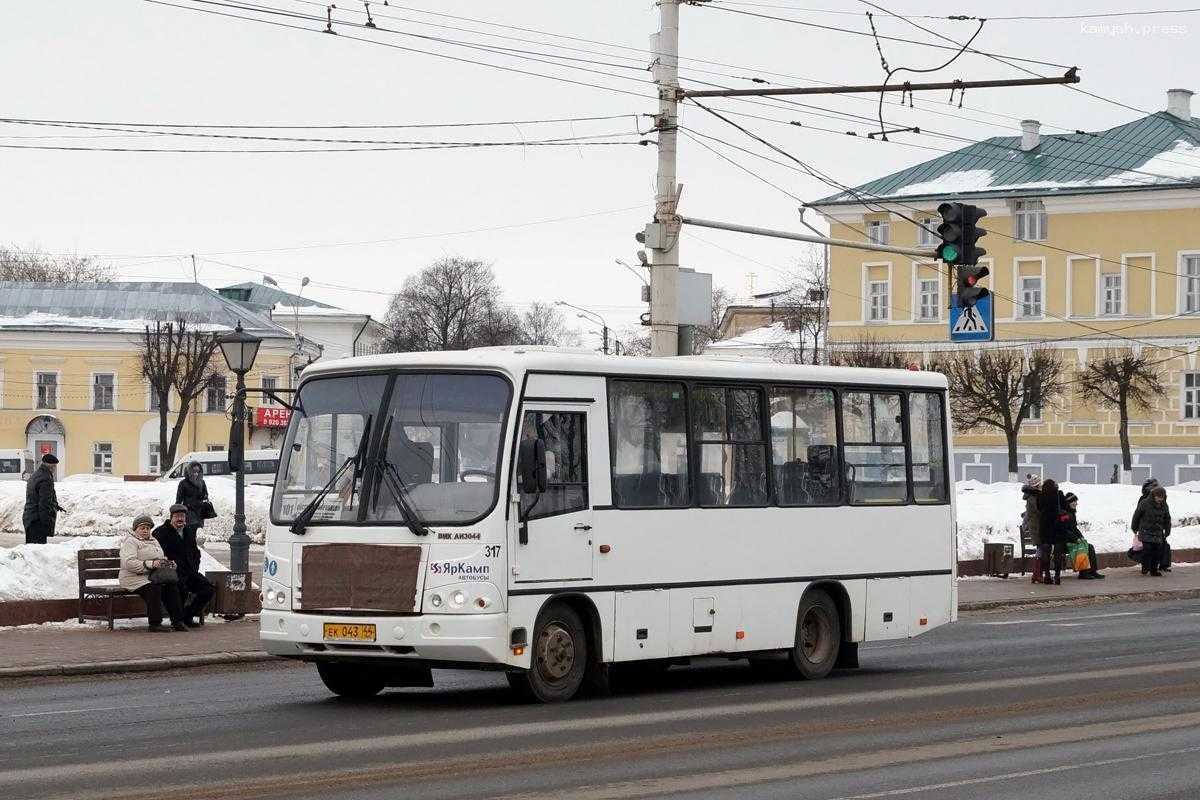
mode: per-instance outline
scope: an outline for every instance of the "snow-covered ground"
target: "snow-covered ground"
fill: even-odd
[[[958,532],[958,557],[963,560],[982,558],[984,541],[1013,543],[1019,552],[1021,514],[1024,509],[1020,483],[1002,483],[984,484],[974,481],[963,481],[956,484]],[[1085,537],[1099,552],[1123,552],[1132,545],[1131,517],[1141,493],[1140,486],[1108,484],[1078,484],[1064,483],[1059,486],[1064,493],[1073,492],[1079,497],[1078,514],[1079,526]],[[1200,490],[1200,482],[1167,487],[1167,501],[1172,513],[1173,525],[1170,542],[1175,549],[1200,547]]]
[[[70,598],[77,594],[75,551],[81,548],[117,547],[117,536],[128,529],[134,517],[145,512],[161,522],[175,497],[175,482],[131,482],[83,477],[58,482],[59,502],[68,510],[59,516],[57,535],[77,538],[53,545],[0,548],[0,600]],[[984,541],[1011,542],[1019,547],[1019,522],[1023,506],[1019,484],[966,481],[956,484],[959,559],[981,559]],[[1140,486],[1063,484],[1062,488],[1080,496],[1079,521],[1086,538],[1101,552],[1122,552],[1131,545],[1129,521],[1140,494]],[[1167,489],[1175,527],[1170,540],[1174,548],[1200,547],[1200,481]],[[210,540],[227,540],[232,528],[233,481],[219,477],[206,480],[219,518],[207,522],[203,534]],[[21,518],[25,486],[19,482],[0,483],[0,530],[14,534],[22,531]],[[246,486],[247,527],[254,542],[263,542],[271,491],[269,487]],[[220,569],[218,562],[205,553],[205,569]]]
[[[77,552],[82,549],[119,548],[120,536],[81,536],[76,538],[44,545],[20,545],[10,548],[0,548],[0,601],[66,599],[78,596]],[[201,571],[217,571],[225,569],[217,560],[201,550]],[[115,580],[105,582],[97,581],[95,585],[116,584]]]
[[[66,511],[58,516],[56,536],[118,535],[127,531],[136,515],[149,514],[158,523],[165,520],[169,507],[175,502],[177,481],[129,482],[101,476],[70,476],[56,484],[59,503]],[[205,480],[218,517],[206,522],[201,534],[208,540],[227,540],[231,534],[234,502],[234,481],[228,478],[212,477]],[[15,482],[0,482],[0,532],[23,533],[22,516],[25,499],[25,484]],[[245,498],[246,523],[249,535],[254,542],[262,543],[267,523],[271,487],[247,484]]]

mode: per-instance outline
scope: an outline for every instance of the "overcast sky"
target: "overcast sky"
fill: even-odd
[[[512,302],[561,299],[594,309],[619,328],[641,312],[637,277],[613,263],[617,257],[636,264],[634,235],[651,213],[655,156],[652,146],[570,146],[305,154],[121,153],[0,149],[0,242],[60,252],[113,254],[123,277],[192,279],[190,252],[199,255],[199,279],[214,286],[271,275],[286,289],[297,290],[299,275],[315,282],[304,292],[337,305],[380,315],[404,278],[444,254],[491,261]],[[0,32],[1,116],[15,118],[142,123],[318,125],[442,123],[631,115],[602,121],[442,129],[241,131],[257,135],[421,141],[513,141],[629,133],[656,107],[642,65],[646,50],[658,12],[647,0],[519,0],[507,3],[449,0],[370,4],[380,28],[601,62],[575,65],[627,77],[610,77],[407,36],[335,25],[341,36],[322,35],[320,23],[290,20],[307,30],[288,29],[132,0],[8,0]],[[1167,87],[1200,88],[1200,13],[1116,18],[989,21],[973,46],[987,51],[1081,67],[1082,88],[1140,109],[1165,109]],[[742,88],[752,76],[778,83],[868,83],[883,77],[871,38],[691,6],[682,8],[681,47],[684,76]],[[1140,114],[1060,87],[968,91],[962,110],[938,92],[913,111],[886,104],[888,120],[975,139],[1017,133],[1019,118],[1040,118],[1046,133],[1110,127]],[[928,135],[896,134],[892,144],[866,140],[870,122],[812,117],[811,110],[725,101],[713,106],[840,131],[856,130],[859,138],[738,116],[737,121],[843,182],[856,183],[925,160],[962,144]],[[686,214],[797,230],[796,201],[682,138],[679,170]],[[744,295],[753,271],[757,289],[771,288],[798,255],[793,244],[700,230],[682,240],[682,264],[713,273],[714,283]],[[302,144],[136,135],[2,123],[0,144],[143,148],[319,147]],[[906,14],[988,13],[1008,15],[1118,11],[1136,4],[1107,1],[966,3],[895,0],[893,10]],[[845,0],[755,0],[726,7],[866,32],[865,4]],[[721,145],[712,145],[796,197],[815,200],[834,191],[817,180]],[[608,91],[351,40],[354,36],[598,84],[634,94]],[[773,158],[784,160],[694,107],[685,110],[683,125]],[[935,78],[1020,77],[1012,68],[969,53]],[[884,54],[892,65],[936,66],[951,52],[884,41]],[[874,115],[873,98],[818,97],[803,102],[844,113]],[[935,41],[901,21],[876,16],[882,34]],[[977,23],[917,20],[962,41]],[[293,0],[260,0],[291,12],[324,13],[320,5]],[[361,2],[340,2],[334,20],[365,21]],[[430,15],[417,9],[483,20],[486,24]],[[1059,67],[1027,64],[1044,75],[1062,73]],[[169,0],[180,5],[224,11],[192,0]],[[495,23],[549,32],[556,36],[498,27]]]

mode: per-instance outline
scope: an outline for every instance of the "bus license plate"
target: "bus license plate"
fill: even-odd
[[[372,642],[376,641],[376,624],[369,624],[325,623],[323,627],[323,638],[327,641],[349,641]]]

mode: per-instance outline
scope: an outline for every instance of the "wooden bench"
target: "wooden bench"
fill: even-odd
[[[138,618],[146,616],[144,606],[136,593],[114,584],[95,585],[93,581],[114,580],[118,577],[120,560],[118,549],[83,549],[77,553],[79,596],[79,610],[78,621],[82,624],[86,620],[107,620],[109,629],[113,631],[115,618]],[[127,597],[138,598],[137,613],[133,612],[129,603],[114,604],[114,600]]]

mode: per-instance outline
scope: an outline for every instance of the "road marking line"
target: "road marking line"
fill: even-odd
[[[971,624],[985,626],[1004,626],[1026,624],[1035,624],[1064,621],[1089,620],[1133,616],[1145,614],[1140,610],[1135,612],[1126,612],[1081,616],[1042,618],[1029,618],[1025,619],[985,622],[977,622]]]
[[[1128,763],[1153,758],[1200,752],[1200,747],[1190,747],[1132,756],[1108,759],[1079,764],[1066,765],[962,780],[937,784],[933,784],[830,799],[833,800],[873,800],[880,798],[905,795],[970,785],[974,785],[1042,775]]]
[[[590,785],[564,790],[509,794],[497,800],[554,800],[566,796],[576,800],[623,800],[641,797],[658,797],[672,793],[709,791],[814,777],[820,775],[846,773],[966,756],[1015,751],[1060,744],[1068,744],[1200,726],[1200,711],[1165,718],[1159,716],[1042,730],[1015,732],[1007,736],[996,736],[858,753],[841,754],[797,764],[726,769],[718,771]]]
[[[12,719],[47,716],[109,711],[120,710],[128,710],[137,707],[133,706],[117,706],[115,707],[91,708],[36,712],[8,715]]]
[[[1089,671],[966,682],[945,685],[834,694],[703,707],[556,720],[533,720],[508,724],[360,738],[244,748],[222,751],[128,758],[117,761],[78,762],[47,767],[30,767],[0,770],[0,786],[31,781],[56,779],[66,775],[82,778],[195,768],[269,760],[340,755],[356,756],[368,751],[390,751],[402,748],[538,737],[567,732],[591,732],[627,728],[643,728],[666,723],[704,721],[723,716],[746,716],[799,711],[1009,689],[1022,689],[1113,678],[1125,680],[1142,676],[1159,675],[1200,670],[1200,659],[1163,664],[1150,664]]]

